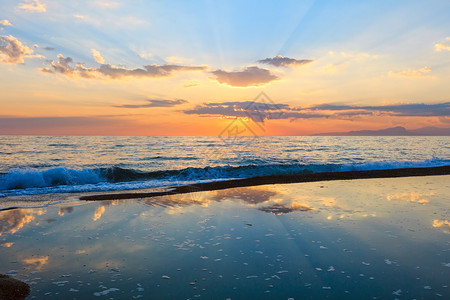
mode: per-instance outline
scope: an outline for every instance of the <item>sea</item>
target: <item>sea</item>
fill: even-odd
[[[26,283],[30,288],[29,299],[338,299],[450,299],[450,214],[449,207],[450,175],[260,185],[125,200],[85,201],[78,195],[118,193],[122,190],[164,188],[175,185],[268,175],[440,166],[450,165],[450,137],[257,137],[168,137],[146,136],[133,137],[103,136],[0,136],[0,272]]]
[[[164,187],[185,184],[269,175],[326,172],[441,166],[450,165],[450,137],[399,136],[391,137],[260,136],[65,136],[0,136],[0,197],[47,194],[113,191]]]

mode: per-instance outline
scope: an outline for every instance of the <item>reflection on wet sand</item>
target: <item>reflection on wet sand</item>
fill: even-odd
[[[448,178],[430,178],[428,183],[422,179],[375,180],[249,187],[185,194],[165,196],[128,201],[78,202],[47,207],[43,210],[33,209],[0,212],[0,223],[3,234],[0,238],[0,272],[15,276],[29,283],[33,297],[37,299],[88,299],[114,291],[108,298],[144,298],[150,296],[159,299],[213,299],[218,297],[236,299],[301,299],[388,298],[400,289],[411,298],[424,299],[432,298],[432,292],[448,299],[447,281],[450,264],[445,255],[448,245],[445,236],[450,233],[450,224],[447,214]],[[426,205],[419,204],[423,200],[430,200]],[[222,292],[216,287],[227,287]]]
[[[58,212],[59,217],[60,216],[65,216],[63,215],[67,212],[68,213],[72,213],[74,209],[74,207],[70,206],[68,207],[61,207]]]
[[[444,232],[450,234],[450,221],[446,220],[442,220],[434,219],[433,222],[432,226],[435,228],[439,228],[440,229]]]
[[[218,201],[227,200],[238,200],[261,211],[278,215],[298,211],[306,211],[313,210],[309,206],[290,197],[281,191],[273,187],[268,187],[260,186],[258,187],[250,187],[238,188],[227,190],[215,191],[211,199]]]
[[[279,194],[279,192],[270,189],[266,187],[253,187],[255,188],[247,187],[242,187],[244,188],[239,188],[223,190],[212,192],[212,196],[211,199],[217,201],[236,199],[237,200],[241,200],[247,203],[247,204],[254,205],[266,202],[271,200],[275,196]]]
[[[17,209],[3,212],[0,212],[0,234],[9,232],[13,234],[15,233],[26,225],[34,220],[36,216],[44,215],[46,211],[42,209]]]
[[[170,195],[166,196],[162,196],[140,200],[140,202],[147,206],[153,207],[158,206],[164,207],[168,207],[187,206],[196,204],[197,205],[203,205],[209,201],[200,196],[196,199],[192,199],[189,195]]]
[[[192,197],[189,194],[183,195],[184,194],[164,196],[149,198],[140,201],[149,206],[159,206],[166,207],[169,214],[173,214],[183,210],[183,207],[194,205],[200,205],[206,207],[213,201],[217,202],[228,201],[239,201],[243,204],[265,212],[279,215],[296,211],[308,211],[313,209],[297,200],[288,199],[282,192],[272,187],[259,186],[257,187],[245,187],[197,193],[196,197]]]
[[[95,221],[99,220],[105,212],[106,211],[106,207],[111,206],[115,206],[119,204],[119,201],[117,200],[108,200],[106,201],[102,201],[100,206],[95,210],[92,220]]]
[[[297,204],[293,202],[290,207],[288,205],[284,204],[275,204],[258,208],[260,210],[264,212],[272,213],[276,215],[279,215],[292,212],[295,211],[307,211],[312,210],[311,208]]]
[[[95,221],[99,220],[105,211],[105,206],[101,206],[96,209],[93,217],[92,220]]]
[[[400,200],[422,204],[426,204],[430,201],[424,197],[436,195],[432,192],[428,193],[417,193],[411,192],[413,193],[404,192],[406,193],[400,193],[388,195],[387,198],[388,201],[395,200]]]
[[[35,257],[24,259],[22,259],[22,262],[27,265],[30,265],[34,270],[39,271],[42,267],[48,263],[49,257],[50,256],[38,256],[40,257]]]

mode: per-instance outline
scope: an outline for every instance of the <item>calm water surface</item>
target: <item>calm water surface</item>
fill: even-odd
[[[31,299],[85,299],[90,298],[119,299],[289,299],[450,299],[450,233],[449,212],[450,176],[346,181],[251,187],[129,201],[117,201],[65,204],[36,209],[20,209],[0,212],[0,273],[10,274],[31,284]]]

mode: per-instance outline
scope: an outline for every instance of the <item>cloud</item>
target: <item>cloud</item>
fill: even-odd
[[[343,105],[323,104],[309,107],[310,110],[331,111],[348,111],[353,113],[353,114],[366,112],[377,113],[381,113],[394,116],[420,116],[424,117],[435,116],[450,116],[450,102],[444,102],[446,103],[428,104],[421,103],[415,104],[400,104],[396,105],[374,106],[365,106]]]
[[[24,3],[22,3],[18,6],[19,8],[28,12],[37,12],[41,13],[46,12],[46,8],[44,4],[40,3],[39,0],[29,0]]]
[[[80,64],[76,64],[73,68],[71,65],[73,63],[73,59],[69,57],[64,58],[63,54],[58,54],[58,61],[49,61],[50,65],[50,68],[45,68],[41,69],[42,72],[51,73],[59,73],[65,75],[74,77],[78,76],[93,79],[97,79],[108,78],[117,79],[125,77],[137,77],[141,78],[148,77],[166,77],[170,76],[175,72],[198,71],[206,70],[207,66],[198,66],[166,65],[149,65],[143,66],[143,68],[129,69],[108,64],[101,64],[101,66],[97,68],[87,68]]]
[[[425,78],[423,77],[433,78],[433,76],[427,75],[431,72],[431,68],[427,67],[422,67],[424,68],[413,70],[415,69],[409,69],[404,71],[398,72],[389,71],[388,76],[393,77],[413,78]]]
[[[127,69],[114,66],[108,64],[104,64],[97,70],[102,74],[108,77],[114,78],[118,78],[126,76],[143,77],[166,77],[172,75],[173,72],[190,71],[198,71],[205,70],[207,66],[193,66],[171,65],[168,64],[164,65],[147,65],[140,69]]]
[[[131,104],[121,105],[115,106],[113,107],[124,108],[139,108],[160,107],[171,107],[182,104],[187,103],[189,102],[183,99],[169,100],[161,100],[153,99],[151,100],[147,100],[148,103],[142,104],[136,104],[138,105]]]
[[[236,87],[241,87],[256,86],[268,83],[279,78],[271,73],[269,70],[260,68],[255,66],[251,66],[244,69],[243,71],[229,72],[221,70],[210,72],[216,76],[216,80],[221,83]]]
[[[49,51],[54,51],[55,49],[55,48],[48,46],[46,47],[45,47],[42,49]]]
[[[66,75],[72,75],[75,73],[75,69],[70,66],[69,64],[73,62],[72,58],[69,57],[65,58],[62,54],[58,54],[57,57],[58,57],[58,61],[50,61],[50,66],[51,64],[52,69],[48,68],[41,69],[41,71],[51,73],[60,73]]]
[[[365,106],[345,105],[324,104],[312,106],[298,107],[294,107],[287,104],[281,104],[263,103],[251,101],[211,103],[204,103],[192,109],[183,111],[186,114],[191,114],[211,116],[249,118],[256,122],[264,122],[265,120],[282,119],[288,119],[292,120],[299,119],[324,118],[343,119],[347,120],[359,117],[375,116],[377,115],[403,117],[446,117],[450,116],[450,102],[433,104],[406,104],[379,106]]]
[[[101,56],[100,52],[94,49],[91,49],[92,54],[96,62],[100,64],[104,64],[104,62],[105,62],[103,57]]]
[[[30,48],[24,45],[16,38],[10,35],[8,36],[0,36],[0,63],[11,64],[24,63],[24,59],[28,57],[33,57],[33,50]]]
[[[3,29],[3,27],[1,27],[2,26],[12,26],[12,25],[8,20],[4,19],[5,20],[0,20],[0,30],[1,29]]]
[[[244,101],[242,102],[205,103],[201,105],[197,105],[194,109],[184,111],[185,114],[192,114],[214,116],[223,116],[232,117],[249,118],[256,122],[264,122],[265,120],[276,119],[303,119],[329,117],[327,115],[315,113],[301,112],[294,109],[287,104],[278,104],[249,101]]]
[[[450,51],[450,45],[442,43],[436,43],[435,46],[435,51],[439,52],[442,51]]]
[[[298,60],[294,58],[291,58],[279,56],[276,56],[272,58],[267,58],[262,60],[258,60],[259,63],[268,64],[278,67],[282,66],[283,67],[296,66],[308,64],[312,62],[313,62],[313,60],[301,59],[303,60]]]

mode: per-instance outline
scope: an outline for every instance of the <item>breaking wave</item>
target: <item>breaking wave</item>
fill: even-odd
[[[25,168],[15,169],[0,175],[0,196],[8,196],[53,193],[79,192],[136,189],[210,181],[216,181],[234,178],[248,178],[260,176],[291,174],[299,174],[323,172],[333,172],[359,170],[376,170],[387,169],[442,166],[448,165],[448,161],[437,158],[414,162],[408,161],[376,162],[369,162],[357,164],[299,164],[298,162],[290,164],[252,164],[241,166],[219,166],[199,168],[192,167],[176,170],[145,171],[134,169],[123,168],[115,166],[106,168],[80,169],[62,168],[64,167],[45,169]]]

